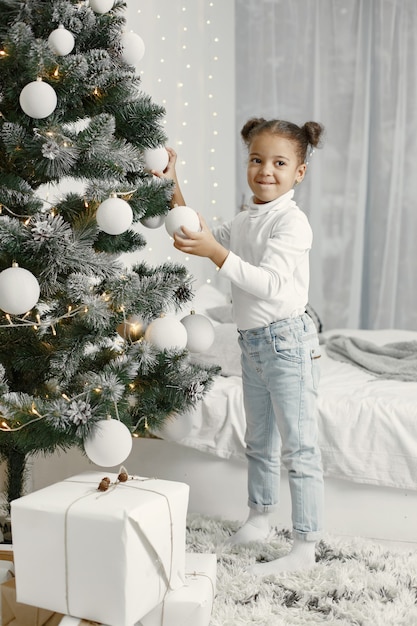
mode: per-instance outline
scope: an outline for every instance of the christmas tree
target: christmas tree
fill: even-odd
[[[153,269],[143,262],[125,268],[120,255],[141,249],[147,241],[133,224],[167,214],[172,193],[171,182],[154,177],[146,170],[145,151],[159,148],[166,143],[162,122],[165,110],[140,91],[140,80],[132,63],[132,45],[126,38],[125,3],[119,0],[0,0],[0,459],[7,462],[7,502],[21,495],[27,459],[33,453],[47,453],[77,445],[81,447],[102,420],[115,417],[136,436],[160,427],[168,417],[195,404],[210,385],[216,369],[194,365],[184,345],[161,346],[143,338],[144,329],[165,313],[178,313],[192,297],[192,282],[184,266],[167,263]]]

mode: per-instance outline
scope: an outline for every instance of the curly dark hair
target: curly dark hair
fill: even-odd
[[[251,118],[246,122],[241,130],[241,137],[248,148],[254,137],[265,132],[269,132],[286,138],[296,143],[297,147],[297,153],[300,163],[305,163],[308,159],[308,150],[312,148],[320,147],[321,143],[321,139],[324,132],[324,128],[320,123],[312,121],[308,121],[301,127],[291,122],[280,120],[267,120],[263,118]]]

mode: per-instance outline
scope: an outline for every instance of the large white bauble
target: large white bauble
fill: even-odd
[[[48,38],[48,43],[50,47],[55,54],[59,56],[65,56],[69,54],[73,49],[75,44],[75,39],[71,32],[66,29],[62,24],[58,28],[51,32]]]
[[[165,220],[165,216],[163,213],[162,215],[152,216],[153,217],[142,218],[140,221],[144,226],[151,229],[155,229],[160,227],[164,224]]]
[[[57,96],[55,91],[51,85],[41,80],[36,80],[26,85],[22,90],[19,97],[19,102],[22,109],[26,115],[35,119],[42,119],[47,117],[52,114],[56,107],[57,103]]]
[[[152,171],[163,172],[166,168],[168,164],[169,159],[169,155],[165,147],[157,147],[159,148],[147,149],[144,152],[144,156],[145,166],[148,171]]]
[[[164,224],[165,220],[165,215],[155,215],[152,217],[143,217],[140,221],[141,225],[142,224],[148,228],[158,228]]]
[[[206,316],[192,312],[192,313],[182,318],[181,323],[185,326],[187,333],[187,341],[186,348],[191,352],[196,353],[203,352],[209,349],[213,343],[215,335],[213,325],[209,319]]]
[[[177,206],[169,211],[165,219],[165,226],[167,231],[172,238],[176,232],[180,237],[186,237],[180,227],[184,226],[190,230],[196,232],[200,231],[200,223],[198,215],[193,209],[187,206]]]
[[[131,65],[136,65],[143,57],[145,53],[145,45],[143,40],[137,33],[131,32],[124,32],[121,37],[122,53],[122,57],[125,62]]]
[[[123,338],[132,342],[137,341],[144,336],[146,325],[143,319],[136,315],[130,315],[126,320],[118,325],[116,329],[119,335]]]
[[[112,9],[114,4],[114,0],[89,0],[89,4],[91,9],[96,13],[102,14],[106,13]]]
[[[132,447],[132,437],[130,431],[121,421],[114,419],[105,419],[97,422],[94,432],[84,440],[84,447],[86,454],[91,461],[97,465],[104,467],[111,467],[123,463],[130,454]]]
[[[17,315],[24,314],[35,306],[38,301],[40,293],[40,289],[39,284],[35,276],[28,270],[16,266],[5,269],[0,274],[0,308],[7,313]]]
[[[154,320],[150,323],[145,332],[144,339],[160,350],[169,349],[184,349],[187,343],[187,332],[184,325],[177,318],[166,316]]]
[[[132,225],[133,219],[133,213],[129,204],[123,199],[116,197],[110,197],[101,203],[97,209],[96,218],[97,223],[100,229],[105,232],[112,235],[117,235],[123,233]]]
[[[193,426],[193,416],[192,412],[186,412],[172,418],[166,419],[163,425],[155,434],[159,435],[164,439],[178,442],[188,436]]]

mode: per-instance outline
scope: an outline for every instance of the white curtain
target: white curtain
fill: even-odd
[[[311,260],[311,281],[310,302],[322,319],[325,328],[417,328],[417,0],[236,0],[236,94],[238,131],[249,116],[260,116],[286,119],[301,124],[308,120],[320,121],[326,128],[324,145],[311,158],[307,177],[296,192],[298,203],[309,217],[315,236]],[[245,177],[244,153],[238,138],[238,199],[248,194]]]

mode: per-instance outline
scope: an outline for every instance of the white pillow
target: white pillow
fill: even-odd
[[[226,305],[219,306],[208,308],[206,311],[207,315],[213,320],[222,323],[233,323],[232,312],[232,307],[231,303]]]
[[[195,294],[192,301],[182,306],[181,311],[175,315],[180,319],[194,311],[195,313],[207,316],[215,326],[220,323],[208,313],[208,309],[225,306],[230,304],[230,297],[227,296],[214,287],[208,284],[204,284],[196,290]]]
[[[196,310],[196,312],[202,313],[211,307],[221,306],[229,303],[230,301],[225,294],[221,292],[216,288],[209,284],[204,284],[196,290],[195,295],[191,304]],[[197,309],[201,309],[198,312]]]

